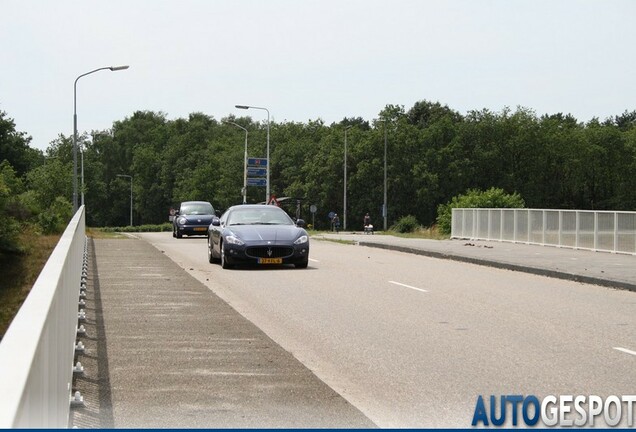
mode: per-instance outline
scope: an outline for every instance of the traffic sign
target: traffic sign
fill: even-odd
[[[265,178],[247,178],[247,185],[250,186],[266,186],[267,182],[267,179]]]
[[[267,158],[255,158],[251,157],[249,158],[248,159],[248,166],[265,167],[267,166]]]
[[[247,170],[247,175],[251,177],[262,177],[266,176],[267,170],[266,168],[252,167],[248,167]]]

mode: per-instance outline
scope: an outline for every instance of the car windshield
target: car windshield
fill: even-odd
[[[209,203],[192,203],[190,204],[182,204],[180,210],[180,215],[210,215],[214,214],[213,206]]]
[[[293,220],[282,210],[277,207],[264,206],[261,208],[239,208],[232,210],[228,217],[228,225],[294,225]]]

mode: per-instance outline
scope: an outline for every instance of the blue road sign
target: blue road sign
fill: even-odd
[[[250,177],[262,177],[266,176],[267,170],[266,168],[252,167],[248,167],[247,170],[247,175]]]
[[[247,178],[247,185],[250,186],[266,186],[267,183],[266,178]]]
[[[265,167],[267,166],[267,158],[255,158],[251,157],[249,158],[248,159],[248,166]]]

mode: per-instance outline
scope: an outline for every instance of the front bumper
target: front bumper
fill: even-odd
[[[309,256],[309,242],[298,245],[290,244],[259,244],[239,245],[224,243],[225,259],[230,263],[272,264],[298,264],[306,262]]]
[[[177,229],[180,234],[191,236],[192,235],[199,235],[208,236],[208,231],[209,225],[176,225]]]

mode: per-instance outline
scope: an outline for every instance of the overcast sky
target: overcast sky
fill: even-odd
[[[349,117],[375,118],[387,104],[403,105],[407,110],[418,100],[438,101],[463,114],[470,110],[487,108],[494,111],[521,106],[533,109],[537,114],[570,113],[579,120],[602,119],[636,109],[636,0],[433,0],[197,0],[162,1],[156,0],[0,0],[0,110],[15,120],[17,129],[33,137],[32,146],[43,149],[61,133],[72,136],[73,82],[77,76],[102,66],[131,65],[127,71],[101,71],[78,80],[77,92],[78,130],[102,130],[140,110],[164,111],[171,120],[199,111],[220,119],[230,114],[246,115],[233,105],[244,104],[267,107],[274,122],[324,119],[327,124]],[[254,120],[265,120],[264,111],[249,111]]]

